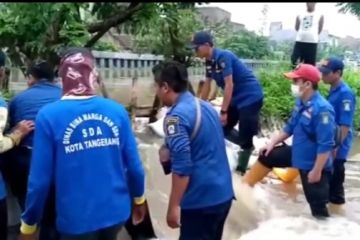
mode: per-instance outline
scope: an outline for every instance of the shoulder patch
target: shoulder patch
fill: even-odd
[[[349,100],[343,100],[343,107],[344,111],[351,111],[351,101]]]
[[[321,120],[322,124],[328,124],[329,122],[329,112],[324,112],[320,113],[321,115]]]
[[[221,61],[219,64],[222,69],[223,69],[227,66],[226,65],[225,61]]]
[[[179,132],[179,118],[177,117],[170,117],[172,116],[165,118],[165,127],[166,135],[169,136],[174,136],[178,134]]]

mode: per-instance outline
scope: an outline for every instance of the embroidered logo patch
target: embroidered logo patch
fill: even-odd
[[[321,113],[321,120],[323,124],[328,124],[329,122],[329,116],[328,112],[325,112]]]
[[[165,121],[165,125],[166,135],[169,136],[173,136],[179,133],[179,118],[177,117],[167,117]]]
[[[344,111],[351,111],[351,101],[349,100],[345,100],[344,99],[343,104]]]

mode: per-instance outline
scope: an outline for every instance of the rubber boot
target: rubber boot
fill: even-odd
[[[251,153],[252,155],[253,148],[249,149],[248,149],[240,151],[238,157],[238,165],[236,169],[236,171],[241,172],[239,173],[243,176],[245,173],[248,167],[248,164],[250,159]]]
[[[266,177],[271,170],[271,169],[266,167],[258,161],[256,161],[256,162],[246,174],[243,179],[243,181],[252,187],[257,183]]]

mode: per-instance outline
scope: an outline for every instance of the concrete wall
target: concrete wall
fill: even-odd
[[[126,105],[131,101],[131,93],[132,79],[136,76],[138,84],[138,101],[139,105],[151,105],[154,94],[153,91],[148,90],[153,87],[152,67],[163,60],[163,56],[157,56],[150,54],[119,53],[109,52],[104,52],[92,51],[96,59],[98,70],[109,92],[111,98],[113,98]],[[12,91],[17,92],[24,90],[27,86],[23,74],[19,69],[13,68],[11,71],[9,87]],[[198,60],[194,67],[188,68],[189,75],[194,87],[196,88],[199,81],[204,79],[205,75],[205,69],[203,61]],[[276,66],[279,62],[273,61],[247,60],[245,58],[244,62],[251,68],[255,70],[258,68],[271,68]]]

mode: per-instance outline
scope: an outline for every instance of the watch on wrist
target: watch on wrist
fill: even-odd
[[[224,115],[222,114],[227,114],[227,111],[223,110],[222,111],[221,109],[220,114]]]

